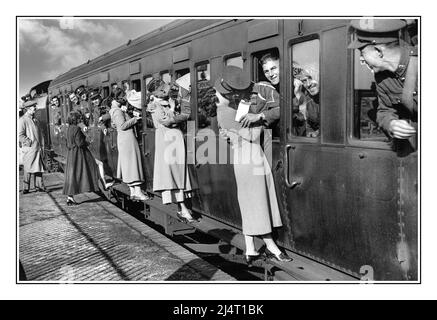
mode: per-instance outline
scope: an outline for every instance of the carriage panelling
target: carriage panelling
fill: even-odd
[[[357,144],[350,136],[352,118],[350,110],[353,106],[349,89],[351,57],[346,48],[348,40],[348,21],[327,19],[288,19],[271,22],[258,20],[222,22],[191,37],[181,38],[159,49],[140,55],[141,51],[193,32],[220,20],[201,20],[177,24],[143,41],[133,42],[129,48],[120,48],[88,65],[79,67],[55,80],[61,82],[104,67],[135,53],[140,59],[142,77],[174,69],[174,49],[186,46],[191,58],[183,65],[195,72],[197,62],[210,62],[211,85],[224,66],[223,56],[241,51],[244,59],[244,69],[253,80],[257,77],[252,61],[253,55],[267,49],[278,48],[281,60],[281,129],[273,144],[272,168],[284,227],[277,230],[280,242],[283,246],[359,277],[361,266],[370,266],[374,271],[375,279],[417,279],[417,156],[410,156],[400,160],[390,148],[374,144]],[[321,126],[321,137],[313,140],[291,136],[290,103],[292,95],[291,64],[289,60],[290,42],[312,34],[320,36]],[[233,226],[240,227],[241,222],[232,165],[218,165],[200,164],[193,170],[199,185],[198,196],[195,200],[195,209]],[[93,153],[102,159],[106,156],[110,174],[116,175],[116,132],[110,131],[107,137],[100,133],[94,137],[93,145],[99,143],[101,147],[91,146]],[[147,189],[151,191],[153,186],[154,129],[145,129],[142,134],[144,163],[147,180]],[[111,69],[107,84],[129,78],[129,60]],[[193,115],[195,115],[197,93],[193,89],[192,98]],[[302,182],[292,189],[286,187],[286,180]],[[89,84],[96,82],[95,74],[89,77]],[[178,57],[187,53],[181,48]]]

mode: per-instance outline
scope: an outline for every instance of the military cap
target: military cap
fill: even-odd
[[[234,91],[242,91],[248,89],[251,85],[250,79],[248,79],[247,75],[243,71],[243,70],[237,67],[233,66],[226,66],[223,71],[221,76],[219,76],[215,82],[214,86],[216,90],[222,94],[227,94]]]
[[[77,88],[76,87],[75,94],[78,96],[82,95],[85,91],[85,87],[82,85],[80,86]]]
[[[382,44],[394,42],[399,40],[399,30],[406,26],[406,22],[402,20],[396,19],[361,19],[357,20],[351,20],[351,26],[356,30],[356,39],[349,44],[348,49],[360,49],[368,45]]]
[[[27,101],[22,104],[22,108],[27,108],[32,106],[37,105],[37,101],[33,100],[29,100]]]
[[[98,90],[95,90],[91,92],[89,98],[89,100],[94,100],[99,98],[102,99],[102,98]]]

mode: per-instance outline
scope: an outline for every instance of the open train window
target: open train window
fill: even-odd
[[[202,96],[203,92],[206,88],[210,86],[210,62],[204,62],[196,65],[196,85],[197,95],[198,99]],[[199,129],[210,127],[212,121],[211,117],[207,114],[206,110],[199,108],[197,113],[198,125]],[[198,101],[197,106],[201,105],[199,101]]]
[[[109,88],[108,86],[104,86],[103,89],[103,99],[109,96]]]
[[[224,62],[225,62],[225,66],[234,66],[239,68],[242,69],[244,68],[244,62],[241,53],[237,53],[239,54],[235,54],[227,56],[226,55]]]
[[[376,117],[378,105],[378,100],[376,90],[376,86],[373,74],[367,66],[360,63],[360,54],[359,50],[354,50],[354,91],[353,132],[353,136],[358,139],[366,141],[388,141],[388,137],[384,134],[383,130],[379,127],[376,121]]]
[[[141,90],[141,80],[139,79],[135,79],[137,80],[132,80],[131,83],[131,89],[136,90],[134,91],[140,92]]]
[[[319,64],[320,54],[320,39],[312,39],[305,41],[291,44],[291,61],[290,59],[292,73],[291,76],[293,86],[291,108],[292,106],[292,133],[294,136],[311,138],[315,141],[320,135],[320,68]]]
[[[144,85],[146,89],[148,85],[153,78],[152,76],[145,76],[144,79]]]
[[[261,82],[267,89],[257,95],[262,97],[256,101],[267,104],[271,106],[261,107],[262,110],[277,108],[281,105],[281,96],[279,83],[280,79],[280,59],[279,50],[274,48],[257,52],[252,55],[252,80],[256,83]],[[280,137],[280,132],[279,119],[270,125],[270,129],[272,130],[272,135],[274,140],[278,140]],[[273,91],[269,88],[273,87]]]

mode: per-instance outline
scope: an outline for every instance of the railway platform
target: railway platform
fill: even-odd
[[[20,272],[19,281],[58,283],[80,282],[147,281],[236,281],[234,278],[135,218],[105,199],[94,193],[79,194],[75,199],[80,205],[71,207],[67,206],[65,197],[62,193],[63,177],[62,173],[51,173],[43,175],[48,192],[31,192],[27,194],[19,194],[18,227],[19,241],[18,252]]]

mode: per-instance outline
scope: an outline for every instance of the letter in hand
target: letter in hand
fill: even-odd
[[[410,125],[406,120],[393,120],[390,122],[390,126],[389,130],[393,136],[394,138],[401,139],[407,139],[416,134],[416,132],[415,128]]]
[[[241,118],[240,122],[243,128],[246,128],[260,121],[261,119],[261,115],[259,114],[251,114],[249,113],[247,114]]]

